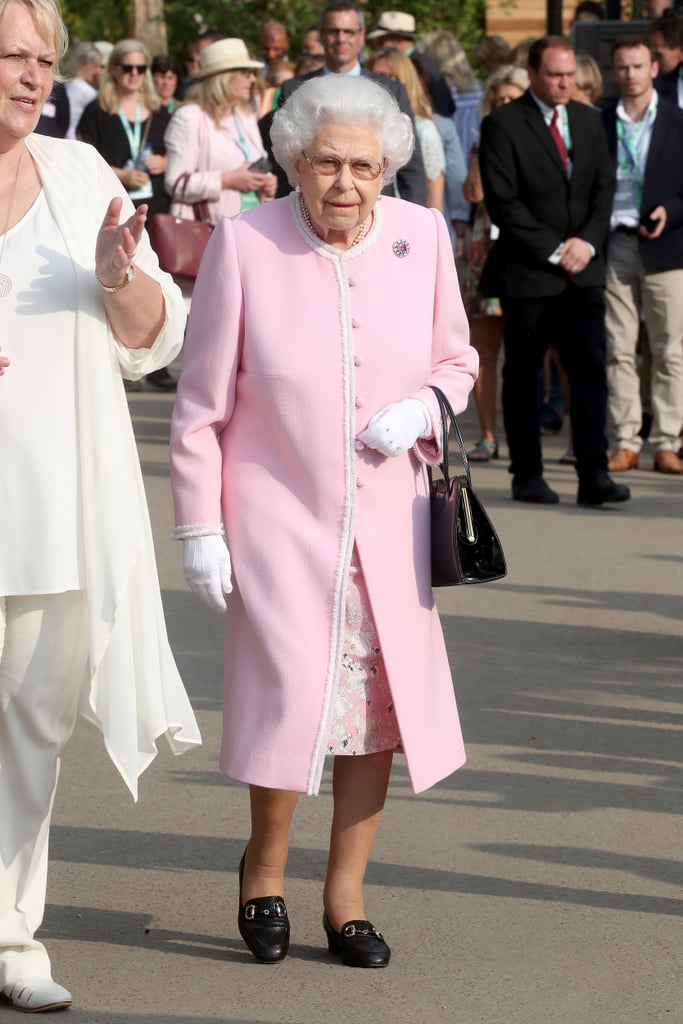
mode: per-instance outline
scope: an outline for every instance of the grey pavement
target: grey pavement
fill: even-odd
[[[292,830],[287,898],[294,929],[290,955],[281,965],[257,965],[242,945],[236,925],[237,867],[248,830],[246,788],[227,780],[217,769],[221,713],[221,621],[192,596],[183,582],[179,546],[172,541],[167,453],[171,397],[143,391],[129,395],[148,489],[170,638],[203,731],[204,747],[177,759],[165,747],[142,779],[140,801],[133,805],[91,726],[81,721],[65,757],[55,813],[47,913],[42,934],[52,954],[55,978],[73,991],[74,1008],[41,1019],[73,1024],[258,1024],[384,1024],[681,1024],[682,844],[681,826],[683,481],[643,469],[626,475],[634,496],[627,505],[588,510],[576,507],[574,471],[557,463],[567,437],[545,438],[548,481],[562,494],[560,507],[538,508],[511,502],[506,460],[474,468],[475,485],[495,519],[509,559],[509,576],[500,583],[438,591],[469,757],[467,766],[426,794],[414,797],[400,756],[393,772],[389,800],[367,880],[368,911],[394,948],[387,971],[346,969],[328,955],[321,940],[321,888],[331,804],[329,773],[318,798],[301,798]],[[469,411],[463,421],[469,441],[476,440],[475,414]],[[1,1004],[0,1021],[18,1020],[16,1012]]]

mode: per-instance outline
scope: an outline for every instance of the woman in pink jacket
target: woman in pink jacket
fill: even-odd
[[[175,111],[166,131],[165,140],[167,159],[165,182],[167,191],[174,201],[172,212],[190,219],[194,217],[193,204],[204,201],[207,205],[211,222],[215,223],[223,216],[231,216],[274,196],[276,184],[275,176],[257,168],[265,157],[252,101],[254,82],[264,64],[250,59],[246,46],[241,39],[222,39],[201,50],[200,68],[194,72],[186,103]]]
[[[446,651],[430,583],[428,486],[425,464],[439,461],[438,408],[429,385],[438,384],[462,412],[478,368],[459,293],[447,228],[440,214],[379,193],[412,153],[412,124],[382,87],[367,79],[334,75],[303,83],[273,119],[273,151],[297,189],[291,195],[216,226],[198,277],[172,431],[172,469],[178,537],[183,539],[186,578],[200,597],[226,615],[224,727],[220,764],[225,773],[251,785],[251,835],[240,867],[239,930],[256,959],[270,963],[287,955],[290,925],[282,893],[290,823],[299,792],[318,793],[325,755],[333,755],[334,812],[323,901],[328,949],[352,967],[386,967],[391,950],[365,914],[362,883],[387,791],[393,752],[404,753],[414,791],[428,788],[463,764],[464,752]]]

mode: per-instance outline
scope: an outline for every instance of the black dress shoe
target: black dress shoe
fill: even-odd
[[[257,960],[264,963],[273,963],[283,960],[288,952],[290,936],[290,926],[287,909],[283,898],[279,896],[271,896],[255,898],[242,905],[242,883],[246,850],[239,864],[239,893],[238,926],[241,935],[249,949]]]
[[[175,391],[177,388],[177,382],[171,375],[166,368],[162,368],[146,375],[145,379],[146,383],[161,391]]]
[[[355,920],[347,922],[338,933],[333,929],[325,913],[323,919],[323,927],[327,936],[329,952],[341,956],[342,962],[347,966],[363,968],[379,968],[388,966],[391,951],[380,932],[367,920]]]
[[[608,502],[624,502],[630,498],[630,490],[626,485],[615,483],[606,472],[604,472],[590,478],[580,479],[578,488],[577,501],[580,505],[598,506]]]
[[[549,487],[542,477],[534,477],[525,480],[514,478],[512,482],[512,496],[514,500],[531,503],[544,504],[557,504],[559,501],[559,495]]]

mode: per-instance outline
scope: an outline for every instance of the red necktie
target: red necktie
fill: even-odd
[[[565,144],[558,126],[559,113],[556,107],[553,111],[550,126],[550,131],[562,161],[565,172],[568,173],[568,156]]]

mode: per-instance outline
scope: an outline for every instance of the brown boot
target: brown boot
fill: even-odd
[[[683,463],[674,451],[662,449],[654,453],[654,470],[658,472],[669,474],[683,474]]]
[[[638,468],[638,453],[632,450],[623,448],[618,448],[613,454],[608,461],[608,469],[612,472],[624,472],[629,470]]]

